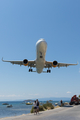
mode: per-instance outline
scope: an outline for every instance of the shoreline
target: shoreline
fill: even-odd
[[[54,111],[54,110],[62,107],[59,106],[57,106],[53,109],[42,111],[40,111],[39,114],[35,115],[37,114],[34,115],[34,113],[30,113],[19,115],[15,116],[5,117],[0,118],[0,120],[6,120],[11,119],[9,120],[14,119],[16,120],[16,118],[20,117],[19,118],[24,116],[28,116],[31,115],[32,117],[32,115],[36,116],[42,113],[50,111]]]
[[[8,117],[2,118],[0,120],[65,120],[63,119],[68,120],[68,119],[71,120],[75,120],[73,119],[78,120],[80,120],[80,105],[75,105],[77,106],[73,105],[67,105],[63,107],[57,107],[59,108],[44,111],[40,112],[38,112],[40,113],[36,115],[36,113],[34,116],[34,113],[24,114],[23,114],[19,116]]]

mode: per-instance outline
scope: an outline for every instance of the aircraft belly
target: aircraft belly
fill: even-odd
[[[37,52],[36,57],[36,71],[39,73],[41,73],[43,70],[45,62],[45,56],[47,47],[47,43],[43,40],[42,42],[42,40],[38,42],[36,46],[36,54]]]
[[[41,73],[44,67],[44,62],[37,61],[36,64],[36,71],[39,73]]]

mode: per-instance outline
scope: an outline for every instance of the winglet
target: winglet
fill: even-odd
[[[2,56],[2,60],[3,62],[3,58]]]
[[[3,59],[3,58],[2,56],[2,61],[5,62]]]

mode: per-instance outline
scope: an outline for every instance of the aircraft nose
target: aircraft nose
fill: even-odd
[[[47,42],[42,38],[37,41],[36,45],[42,43]]]
[[[46,41],[44,39],[40,39],[39,42],[40,45],[44,45],[45,47],[45,43],[47,45]]]
[[[46,41],[42,41],[40,44],[42,45],[40,46],[46,47],[47,45]]]

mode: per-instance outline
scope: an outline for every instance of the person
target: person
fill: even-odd
[[[60,103],[61,101],[61,107],[63,103],[61,99]]]
[[[37,111],[39,114],[39,102],[37,98],[36,103],[37,107]]]
[[[36,101],[34,101],[34,115],[36,111],[36,115],[37,113],[37,108]]]

